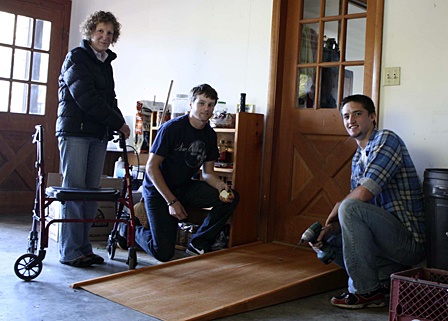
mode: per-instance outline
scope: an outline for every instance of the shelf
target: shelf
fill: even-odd
[[[236,131],[236,129],[234,128],[218,128],[214,127],[216,128],[211,127],[216,131],[214,132],[221,133],[235,133]]]
[[[216,172],[229,173],[233,173],[233,168],[226,168],[214,167],[214,171]]]

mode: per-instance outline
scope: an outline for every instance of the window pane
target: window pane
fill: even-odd
[[[320,108],[337,108],[338,83],[339,73],[339,67],[325,67],[321,69],[320,97],[319,102]]]
[[[318,32],[319,24],[304,24],[302,28],[302,35],[300,51],[300,57],[299,63],[312,63],[317,61]]]
[[[320,1],[312,0],[304,0],[303,3],[303,19],[314,18],[320,17]]]
[[[366,23],[366,18],[361,18],[359,19],[352,19],[347,21],[347,29],[346,52],[346,61],[364,60],[365,56],[365,45]]]
[[[33,61],[32,80],[34,81],[43,82],[43,83],[47,82],[47,78],[49,61],[49,54],[35,52],[34,55]]]
[[[342,13],[342,0],[326,0],[325,3],[325,16],[330,16],[341,15]]]
[[[339,41],[340,21],[334,21],[330,22],[326,22],[324,25],[324,42],[322,60],[324,62],[331,62],[331,61],[335,62],[340,60],[339,44],[338,46]]]
[[[0,112],[4,112],[8,111],[9,91],[9,84],[11,84],[7,81],[1,81],[0,79]]]
[[[297,79],[298,87],[297,91],[298,93],[297,104],[297,108],[314,108],[315,88],[315,82],[316,68],[300,68],[298,74],[298,81]]]
[[[41,20],[36,20],[36,24],[35,39],[34,48],[48,51],[50,48],[51,23],[52,22]]]
[[[364,66],[346,66],[344,74],[344,91],[343,98],[353,94],[362,94],[363,92]]]
[[[45,113],[46,88],[46,86],[42,85],[31,85],[30,102],[30,114],[44,115]]]
[[[11,77],[11,70],[12,52],[12,48],[9,48],[0,46],[0,61],[2,62],[0,65],[0,77],[9,78]]]
[[[33,19],[28,17],[18,15],[17,19],[17,23],[16,36],[15,45],[29,48],[31,47],[33,30]]]
[[[367,0],[363,1],[355,0],[351,0],[353,1],[349,1],[348,8],[348,13],[350,14],[361,13],[365,13],[367,10]]]
[[[12,45],[13,43],[14,21],[14,15],[6,12],[0,11],[0,24],[1,28],[0,37],[0,43],[2,43]]]
[[[19,80],[29,80],[30,58],[30,51],[26,50],[17,49],[15,50],[14,59],[14,63],[13,78]]]
[[[27,108],[28,90],[28,85],[23,83],[13,82],[12,87],[11,107],[10,111],[16,113],[26,113]]]

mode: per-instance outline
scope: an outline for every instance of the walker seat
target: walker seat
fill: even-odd
[[[117,201],[120,197],[120,191],[112,188],[88,189],[75,188],[69,187],[51,186],[46,188],[45,192],[48,197],[53,198],[60,202],[69,201]]]

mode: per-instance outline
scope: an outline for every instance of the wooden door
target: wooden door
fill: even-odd
[[[71,5],[71,0],[38,1],[34,0],[1,0],[0,5],[0,25],[2,30],[0,36],[0,56],[2,63],[0,70],[0,202],[0,213],[24,213],[31,212],[34,202],[36,182],[35,164],[36,158],[36,145],[32,144],[32,135],[35,130],[35,125],[42,124],[45,130],[45,166],[47,171],[58,171],[59,157],[55,135],[55,125],[58,101],[57,94],[60,69],[67,50]]]
[[[338,107],[342,98],[350,94],[361,93],[369,95],[377,104],[378,100],[378,67],[372,62],[379,60],[378,49],[378,26],[377,9],[382,7],[382,0],[355,1],[347,0],[288,0],[278,2],[273,14],[278,14],[278,63],[275,67],[275,89],[270,100],[275,104],[275,110],[267,114],[274,131],[271,144],[266,146],[267,155],[264,173],[271,170],[269,185],[269,212],[266,219],[261,219],[266,225],[265,236],[268,241],[296,244],[304,230],[315,221],[323,223],[333,206],[349,192],[350,183],[351,159],[356,147],[355,141],[348,136],[343,126]]]

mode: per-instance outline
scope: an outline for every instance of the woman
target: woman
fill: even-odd
[[[126,124],[122,114],[117,106],[111,62],[116,58],[116,54],[109,49],[110,45],[116,43],[120,35],[121,26],[111,12],[98,11],[89,16],[81,26],[81,31],[84,38],[79,47],[75,48],[68,53],[63,64],[59,81],[59,99],[58,116],[56,124],[56,134],[58,138],[63,179],[62,186],[87,189],[92,188],[98,188],[103,168],[108,140],[112,137],[113,131],[121,131],[127,139],[130,134],[130,127]],[[89,237],[90,223],[62,223],[59,245],[59,259],[62,264],[78,267],[85,267],[105,262],[102,257],[93,253]],[[93,219],[97,211],[97,202],[66,202],[62,207],[61,218],[66,219]]]

